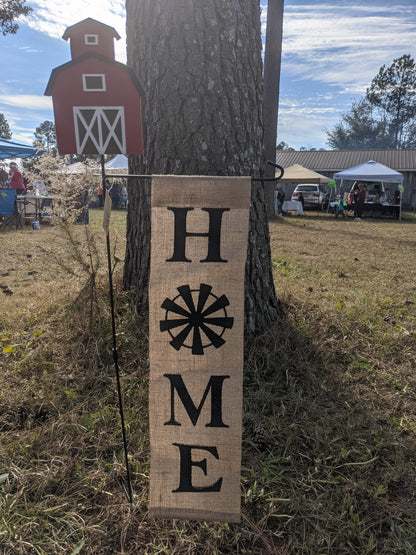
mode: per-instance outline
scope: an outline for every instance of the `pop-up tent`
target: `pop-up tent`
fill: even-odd
[[[121,169],[126,170],[128,169],[128,157],[123,154],[117,154],[113,159],[106,163],[105,164],[105,169],[116,170],[117,168],[117,170]]]
[[[298,164],[293,165],[284,169],[284,176],[278,182],[283,184],[290,183],[302,184],[309,183],[318,183],[320,184],[329,182],[330,178],[308,169]]]
[[[390,183],[395,182],[400,184],[403,180],[403,174],[372,160],[369,161],[334,174],[334,179],[339,180],[366,180],[386,182]]]
[[[58,172],[72,174],[84,173],[85,171],[85,165],[81,162],[76,162],[62,167]]]
[[[43,151],[39,151],[35,148],[30,146],[10,141],[0,138],[0,159],[19,158],[26,158],[36,156],[42,154]]]
[[[341,180],[340,189],[342,189],[343,181],[360,181],[358,180],[367,181],[379,181],[383,183],[396,183],[401,193],[403,192],[403,174],[372,160],[368,161],[368,162],[355,166],[334,174],[334,180]],[[401,222],[401,204],[402,194],[400,194],[400,205],[399,218]]]

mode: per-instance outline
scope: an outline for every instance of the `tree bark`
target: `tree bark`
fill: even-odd
[[[263,137],[260,15],[258,2],[246,0],[127,0],[127,47],[128,63],[136,72],[146,92],[143,112],[144,156],[130,158],[130,172],[141,174],[258,175],[264,165]],[[267,328],[277,315],[278,304],[275,296],[271,266],[269,236],[264,191],[260,182],[253,182],[248,254],[246,270],[246,327],[253,332]],[[145,306],[147,302],[147,288],[150,258],[150,184],[131,179],[128,187],[129,201],[127,227],[127,244],[124,273],[124,287],[136,289],[138,305]]]

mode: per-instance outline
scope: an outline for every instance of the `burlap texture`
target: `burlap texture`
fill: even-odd
[[[149,293],[150,373],[149,400],[151,455],[150,486],[150,516],[237,522],[240,517],[240,484],[244,302],[244,273],[246,258],[251,179],[247,177],[235,178],[188,176],[152,176],[152,207],[151,268]],[[185,236],[185,256],[191,262],[169,261],[174,251],[175,212],[171,208],[193,208],[186,213],[186,233],[209,233],[209,213],[201,209],[230,209],[222,212],[220,254],[224,262],[200,262],[207,257],[208,237]],[[222,478],[220,491],[179,491],[181,450],[179,445],[197,446],[191,450],[191,480],[193,488],[207,488]],[[221,425],[210,426],[214,388],[209,389],[203,404],[202,399],[212,376],[221,376]],[[193,423],[182,401],[166,375],[180,377],[195,407],[201,408],[197,421]],[[186,316],[192,313],[192,306],[199,316]],[[200,466],[205,458],[206,470]],[[176,425],[171,425],[173,412]],[[211,451],[216,448],[217,458]]]

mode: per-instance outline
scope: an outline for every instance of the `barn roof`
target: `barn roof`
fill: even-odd
[[[102,27],[108,30],[113,36],[117,41],[121,38],[117,31],[112,27],[96,20],[92,18],[87,18],[67,28],[64,33],[62,37],[64,40],[68,40],[71,36],[74,30],[78,29],[86,24],[93,23]]]
[[[305,167],[318,172],[326,171],[329,172],[336,172],[373,160],[398,171],[416,171],[416,149],[393,149],[389,150],[340,150],[306,151],[298,151],[276,150],[276,162],[285,168],[295,164],[299,164]]]
[[[90,52],[92,53],[87,53],[79,57],[53,69],[45,91],[44,95],[48,96],[52,96],[52,91],[56,80],[59,73],[76,65],[89,58],[94,58],[103,61],[107,63],[121,68],[129,73],[133,83],[141,96],[144,100],[144,90],[136,74],[129,66],[108,58],[96,52]]]

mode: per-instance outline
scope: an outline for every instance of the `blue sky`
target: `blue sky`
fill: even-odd
[[[284,141],[294,148],[326,147],[326,129],[332,129],[342,114],[349,110],[352,101],[363,96],[366,88],[383,64],[389,66],[395,58],[407,53],[416,58],[416,0],[389,1],[383,0],[329,0],[321,2],[317,0],[285,0],[278,133],[278,142]],[[113,26],[122,37],[116,44],[116,59],[122,62],[126,61],[124,0],[28,0],[34,14],[21,20],[17,35],[0,36],[1,51],[0,64],[0,113],[4,114],[12,130],[14,140],[31,144],[35,128],[47,119],[53,121],[51,99],[43,94],[52,69],[70,60],[69,44],[61,38],[67,27],[87,17],[92,17]],[[262,22],[265,30],[267,1],[263,0]]]

